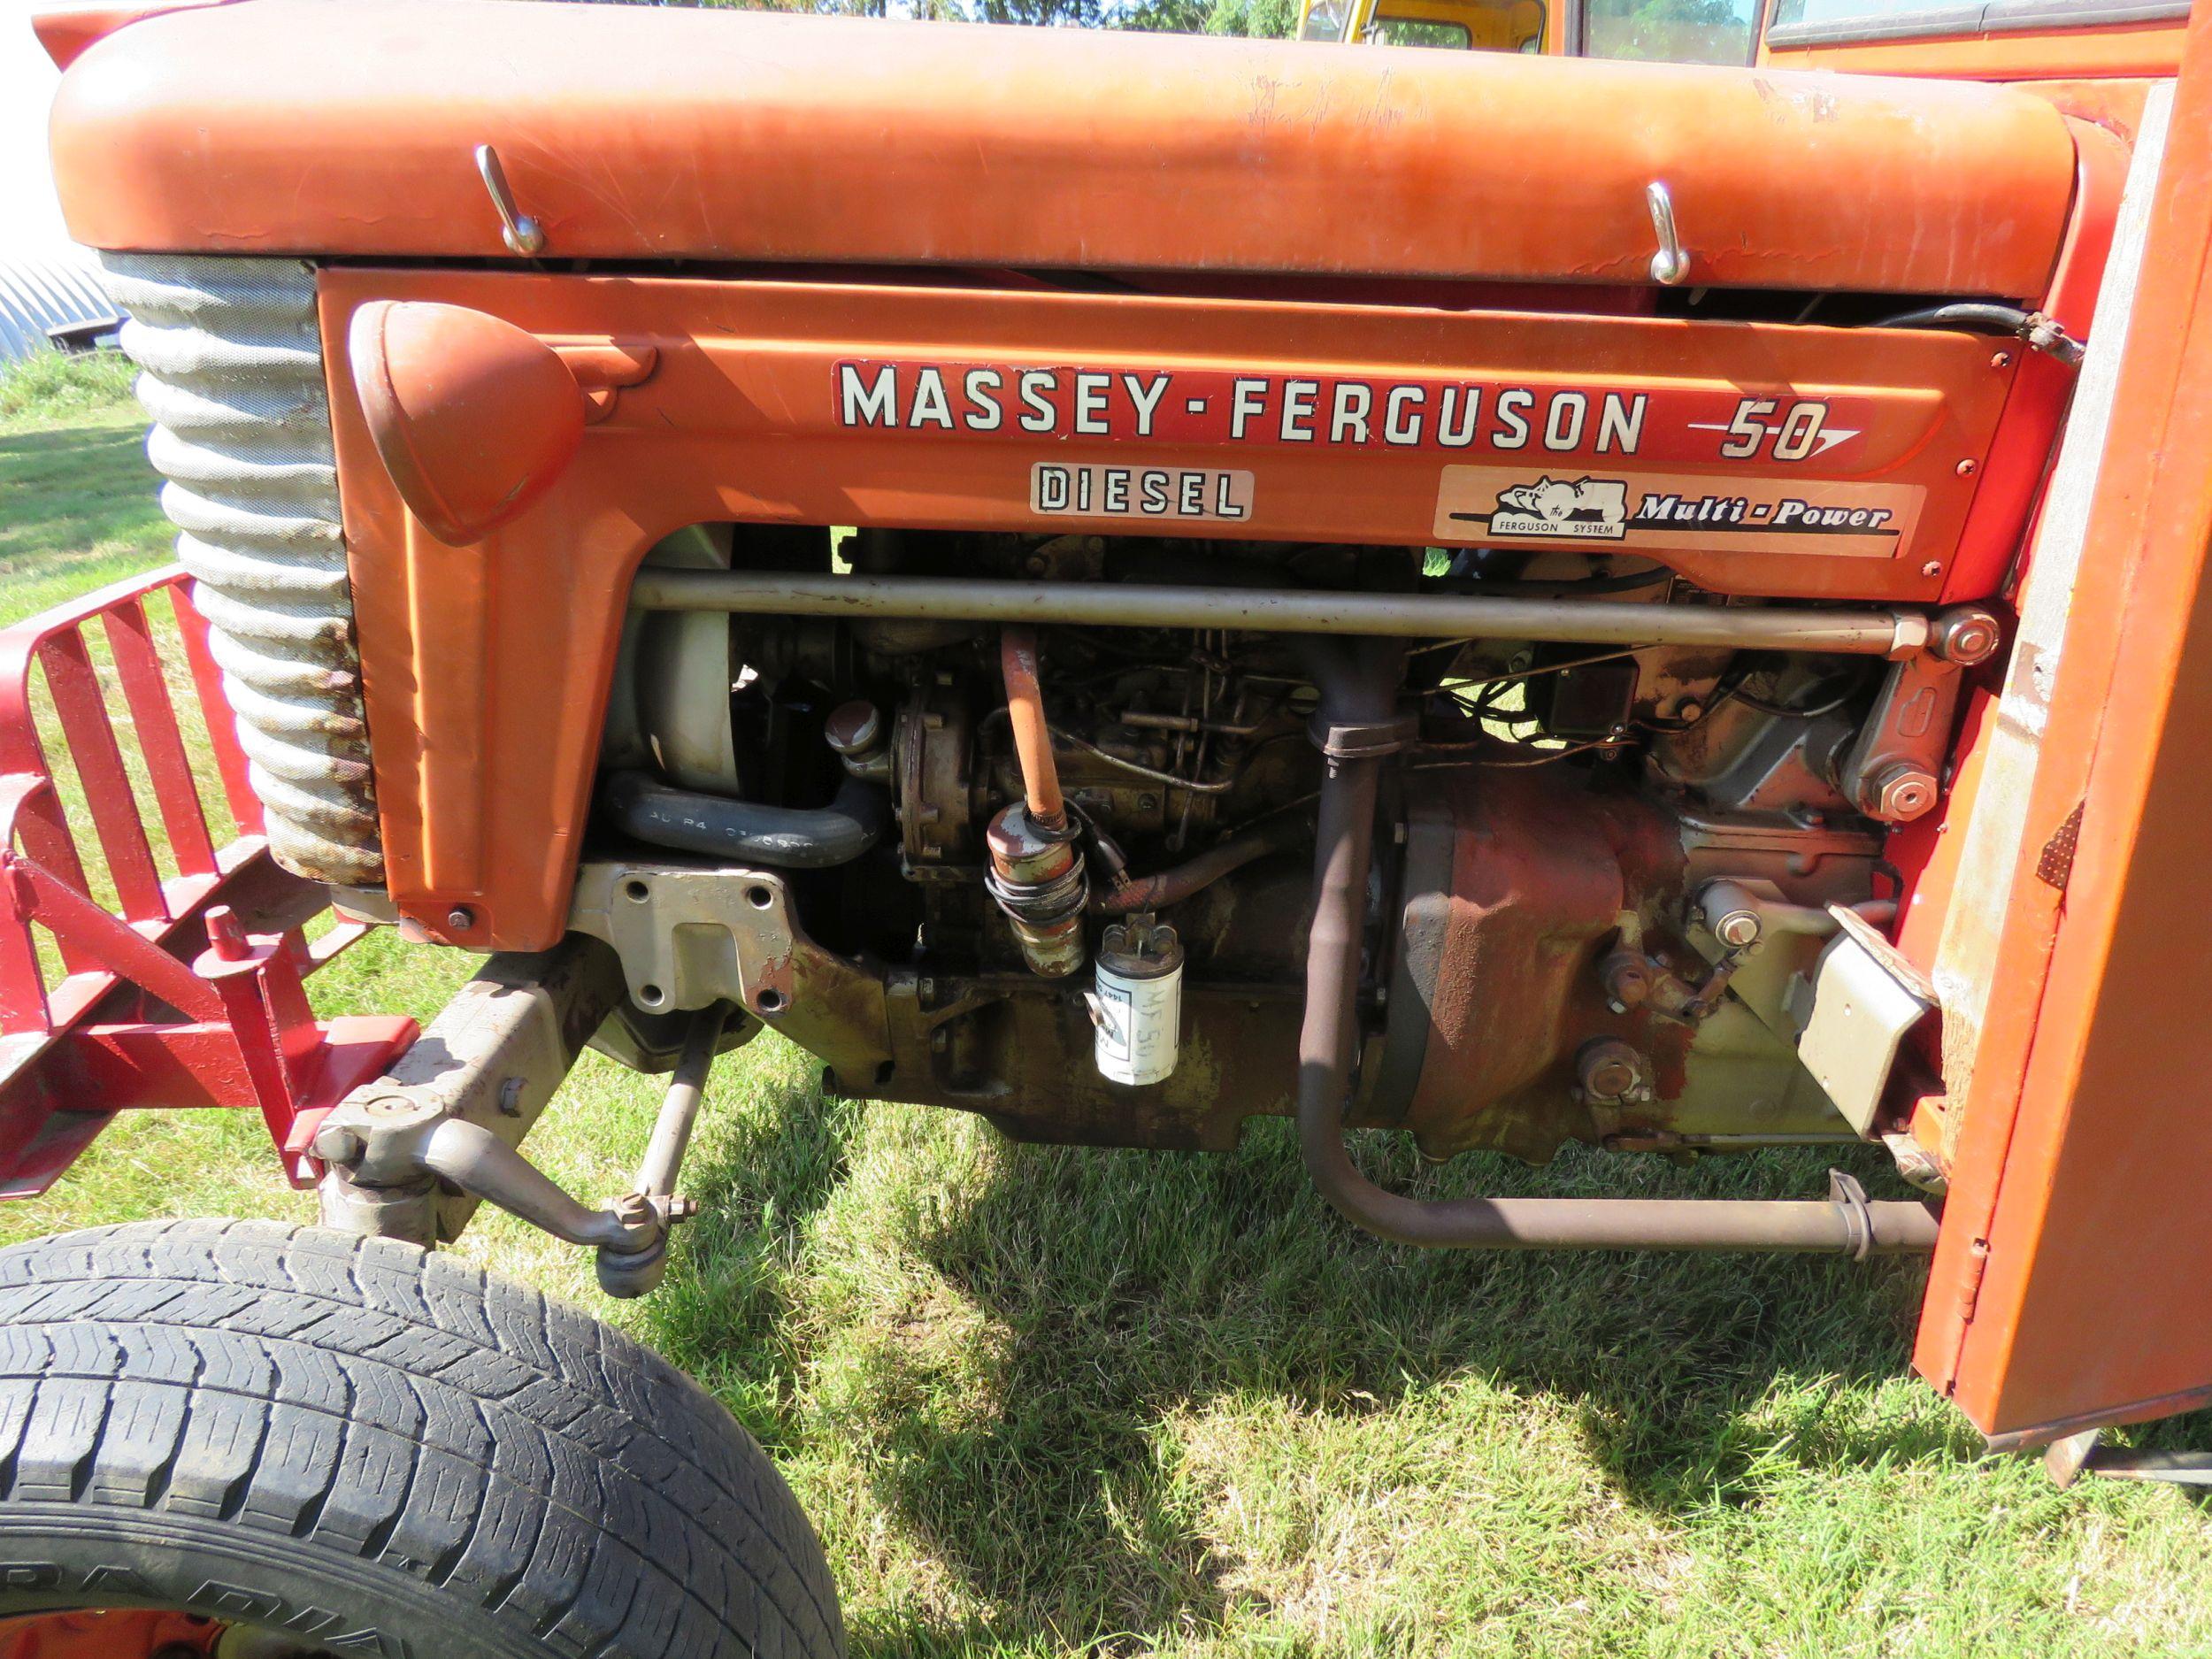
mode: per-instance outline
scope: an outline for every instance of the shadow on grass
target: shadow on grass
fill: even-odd
[[[805,1370],[804,1334],[794,1328],[806,1289],[800,1272],[809,1221],[833,1194],[847,1171],[847,1148],[857,1128],[858,1104],[826,1098],[818,1088],[789,1079],[765,1087],[765,1100],[738,1118],[733,1133],[703,1138],[685,1162],[683,1191],[701,1203],[664,1286],[641,1307],[657,1346],[724,1400],[744,1426],[773,1454],[789,1453],[804,1432],[794,1411]]]
[[[1154,1455],[1151,1428],[1162,1414],[1225,1396],[1302,1414],[1349,1415],[1390,1411],[1407,1392],[1465,1377],[1571,1402],[1593,1455],[1627,1498],[1666,1514],[1727,1500],[1774,1440],[1744,1422],[1781,1374],[1847,1391],[1901,1372],[1918,1268],[1754,1258],[1538,1257],[1415,1253],[1352,1233],[1310,1192],[1287,1132],[1267,1125],[1237,1157],[1213,1164],[1140,1156],[1024,1149],[923,1245],[930,1260],[1015,1333],[995,1381],[1001,1413],[892,1461],[887,1494],[988,1600],[1020,1606],[1086,1583],[1108,1629],[1212,1623],[1226,1610],[1204,1542]],[[1817,1171],[1766,1159],[1764,1168],[1680,1179],[1584,1158],[1547,1177],[1494,1166],[1458,1174],[1517,1191],[1600,1191],[1609,1180],[1708,1195],[1817,1189]],[[1878,1440],[1843,1429],[1804,1440],[1793,1455],[1811,1463],[1971,1453],[1964,1437],[1912,1423]]]
[[[1196,1495],[1178,1479],[1161,1419],[1218,1401],[1305,1417],[1388,1412],[1409,1393],[1469,1379],[1564,1403],[1623,1499],[1661,1517],[1755,1501],[1777,1458],[1810,1469],[1977,1457],[1980,1443],[1962,1423],[1934,1410],[1880,1421],[1864,1409],[1870,1390],[1905,1375],[1923,1274],[1919,1264],[1762,1257],[1514,1256],[1411,1252],[1351,1233],[1310,1189],[1286,1125],[1265,1124],[1231,1157],[1010,1147],[985,1162],[979,1179],[882,1217],[901,1247],[981,1317],[973,1346],[887,1324],[860,1333],[871,1406],[856,1432],[876,1501],[963,1583],[996,1632],[1197,1632],[1219,1624],[1231,1604]],[[765,1441],[803,1442],[808,1356],[785,1330],[807,1217],[831,1198],[862,1110],[798,1089],[695,1173],[723,1236],[695,1239],[703,1278],[658,1311],[659,1339],[704,1372]],[[1374,1146],[1372,1169],[1424,1190],[1719,1197],[1818,1194],[1826,1159],[1769,1154],[1684,1172],[1647,1161],[1570,1155],[1548,1171],[1474,1159],[1440,1174]],[[856,1655],[966,1651],[980,1633],[925,1621],[856,1630]],[[1846,1157],[1869,1186],[1887,1186],[1875,1155]]]

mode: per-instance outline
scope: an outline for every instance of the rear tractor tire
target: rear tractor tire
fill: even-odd
[[[261,1223],[186,1222],[95,1229],[0,1250],[0,1659],[305,1659],[363,1654],[432,1659],[837,1659],[845,1650],[834,1588],[810,1525],[761,1449],[709,1395],[656,1356],[595,1320],[457,1261],[392,1241]]]

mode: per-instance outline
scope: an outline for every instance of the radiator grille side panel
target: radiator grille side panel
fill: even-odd
[[[163,507],[178,529],[177,557],[196,581],[196,601],[207,619],[275,858],[299,875],[349,887],[380,885],[383,872],[311,268],[286,258],[103,255],[111,296],[127,314],[121,345],[142,371],[136,390],[154,424],[147,450],[164,479]]]

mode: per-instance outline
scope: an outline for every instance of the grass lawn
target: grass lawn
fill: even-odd
[[[1231,1158],[1015,1148],[964,1117],[823,1099],[807,1056],[767,1037],[718,1068],[686,1179],[708,1212],[680,1235],[666,1287],[641,1304],[604,1302],[584,1256],[488,1214],[463,1248],[615,1319],[698,1375],[775,1454],[826,1538],[859,1655],[1181,1655],[1265,1659],[1363,1655],[2212,1655],[2212,1516],[2176,1492],[2106,1483],[2058,1494],[2032,1460],[1982,1460],[1977,1437],[1907,1371],[1919,1268],[1778,1259],[1501,1258],[1411,1253],[1350,1233],[1310,1191],[1283,1125],[1260,1125]],[[96,369],[0,403],[0,617],[12,618],[165,555],[132,410]],[[117,1126],[47,1198],[0,1211],[0,1239],[163,1213],[313,1217],[312,1201],[278,1182],[257,1122],[145,1115]],[[618,1191],[643,1143],[656,1088],[589,1056],[529,1146],[559,1179],[595,1197]],[[1641,1161],[1571,1157],[1540,1173],[1475,1158],[1422,1179],[1508,1190],[1815,1195],[1822,1161],[1772,1156],[1686,1172]],[[379,935],[315,982],[325,1012],[434,1012],[471,964]],[[2212,1417],[2158,1431],[2164,1440],[2212,1443]]]

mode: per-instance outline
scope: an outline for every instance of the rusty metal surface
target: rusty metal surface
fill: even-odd
[[[1449,843],[1449,890],[1444,896],[1409,895],[1437,933],[1434,953],[1391,1007],[1394,1040],[1417,1020],[1429,1027],[1417,1082],[1403,1106],[1403,1122],[1432,1157],[1479,1148],[1547,1158],[1567,1136],[1596,1139],[1609,1128],[1576,1094],[1575,1050],[1591,1038],[1620,1037],[1649,1058],[1662,1096],[1678,1089],[1689,1032],[1642,1008],[1615,1015],[1607,1007],[1597,966],[1627,910],[1656,906],[1678,880],[1680,856],[1672,823],[1633,798],[1599,795],[1548,772],[1467,769],[1419,779],[1410,789],[1409,858],[1435,839]]]
[[[909,872],[918,879],[956,856],[966,844],[974,814],[970,768],[973,748],[974,717],[965,700],[949,687],[919,686],[896,714],[892,741],[902,850]]]
[[[1475,768],[1416,778],[1408,787],[1402,939],[1394,973],[1374,1112],[1412,1131],[1425,1155],[1440,1157],[1474,1148],[1543,1160],[1569,1138],[1629,1147],[1667,1147],[1693,1138],[1848,1138],[1849,1131],[1784,1042],[1738,997],[1681,1018],[1640,995],[1647,979],[1700,981],[1713,970],[1677,922],[1688,870],[1679,821],[1647,799],[1598,792],[1563,772]],[[1624,1042],[1641,1059],[1636,1087],[1614,1099],[1589,1087],[1578,1058],[1609,1042]],[[1639,995],[1613,995],[1604,970],[1624,941],[1634,944]],[[1756,980],[1774,978],[1755,956]]]
[[[1696,1028],[1649,1010],[1610,1010],[1597,965],[1634,913],[1643,949],[1662,950],[1689,978],[1704,971],[1696,949],[1658,924],[1679,900],[1685,864],[1677,821],[1634,797],[1594,795],[1559,775],[1484,769],[1479,776],[1416,778],[1407,884],[1425,842],[1457,876],[1444,895],[1426,990],[1389,986],[1387,1035],[1371,1018],[1362,1076],[1369,1096],[1353,1103],[1349,1122],[1409,1127],[1432,1156],[1484,1148],[1542,1159],[1568,1137],[1647,1148],[1689,1138],[1851,1138],[1814,1084],[1793,1092],[1777,1079],[1800,1071],[1784,1041],[1733,1000]],[[1085,1062],[1094,1035],[1079,989],[1023,972],[1010,936],[987,949],[979,972],[935,972],[837,956],[811,939],[780,895],[765,908],[746,902],[746,881],[726,871],[657,869],[653,879],[699,883],[713,922],[686,947],[646,939],[649,902],[628,900],[591,864],[583,888],[638,912],[620,939],[634,981],[659,987],[665,1006],[695,1007],[727,995],[824,1061],[833,1082],[849,1094],[975,1111],[1018,1140],[1221,1151],[1234,1147],[1244,1118],[1291,1111],[1301,1002],[1297,984],[1312,884],[1303,846],[1274,852],[1179,904],[1176,924],[1189,952],[1181,1059],[1167,1082],[1136,1089],[1108,1084]],[[1577,1101],[1578,1056],[1593,1040],[1624,1040],[1644,1057],[1652,1100]],[[616,933],[586,905],[575,925]],[[1773,1104],[1747,1117],[1743,1103],[1756,1094]],[[763,1006],[762,987],[780,993],[777,1007]],[[696,929],[703,912],[678,906]],[[767,931],[739,941],[730,929]]]
[[[1299,998],[1295,979],[1311,881],[1302,848],[1245,867],[1236,881],[1206,887],[1179,906],[1176,923],[1189,957],[1180,1055],[1173,1076],[1159,1085],[1127,1088],[1106,1082],[1089,1062],[1095,1034],[1079,984],[1046,981],[1022,971],[1010,937],[994,952],[995,966],[970,973],[933,972],[835,956],[794,926],[790,1004],[765,1022],[824,1061],[830,1083],[851,1096],[931,1105],[979,1113],[1014,1139],[1064,1143],[1219,1150],[1233,1148],[1245,1118],[1288,1113],[1294,1083]]]
[[[1296,1117],[1302,1161],[1317,1190],[1348,1221],[1386,1240],[1422,1248],[1499,1250],[1647,1249],[1671,1251],[1784,1251],[1847,1255],[1861,1262],[1875,1255],[1925,1252],[1937,1241],[1934,1212],[1916,1202],[1871,1203],[1854,1177],[1832,1169],[1828,1202],[1699,1200],[1413,1198],[1376,1184],[1352,1162],[1343,1138],[1360,1041],[1359,994],[1381,760],[1371,753],[1332,765],[1317,811],[1313,920],[1310,930],[1299,1055]],[[1315,741],[1335,753],[1347,734],[1373,732],[1394,706],[1402,664],[1396,655],[1352,650],[1326,639],[1307,641],[1303,649],[1321,695]],[[1648,1073],[1641,1054],[1619,1039],[1596,1039],[1577,1050],[1577,1069],[1584,1093],[1624,1101],[1645,1098]],[[1614,1007],[1626,1012],[1616,982]]]
[[[2045,843],[2037,861],[2036,877],[2049,887],[2062,891],[2067,887],[2078,846],[2084,807],[2078,805]]]
[[[800,926],[783,874],[772,871],[646,861],[603,861],[582,865],[569,926],[579,934],[611,945],[633,1012],[661,1017],[732,1002],[824,1059],[848,1089],[865,1092],[888,1058],[882,977],[821,948]],[[664,1069],[673,1056],[642,1053],[641,1042],[609,1044],[603,1034],[601,1046],[634,1069]]]
[[[1294,986],[1186,982],[1181,1048],[1175,1072],[1164,1083],[1132,1088],[1106,1082],[1089,1062],[1094,1031],[1079,991],[1053,987],[1024,975],[950,977],[901,972],[889,976],[885,1002],[893,1050],[890,1070],[867,1093],[875,1097],[975,1111],[1014,1139],[1059,1143],[1225,1151],[1234,1148],[1243,1118],[1289,1112],[1296,1075],[1295,1044],[1300,1003]]]
[[[726,1001],[766,1015],[780,1012],[795,998],[795,929],[783,877],[764,870],[693,866],[654,861],[604,861],[581,865],[569,926],[611,945],[620,960],[630,1000],[652,1012],[699,1010]]]

